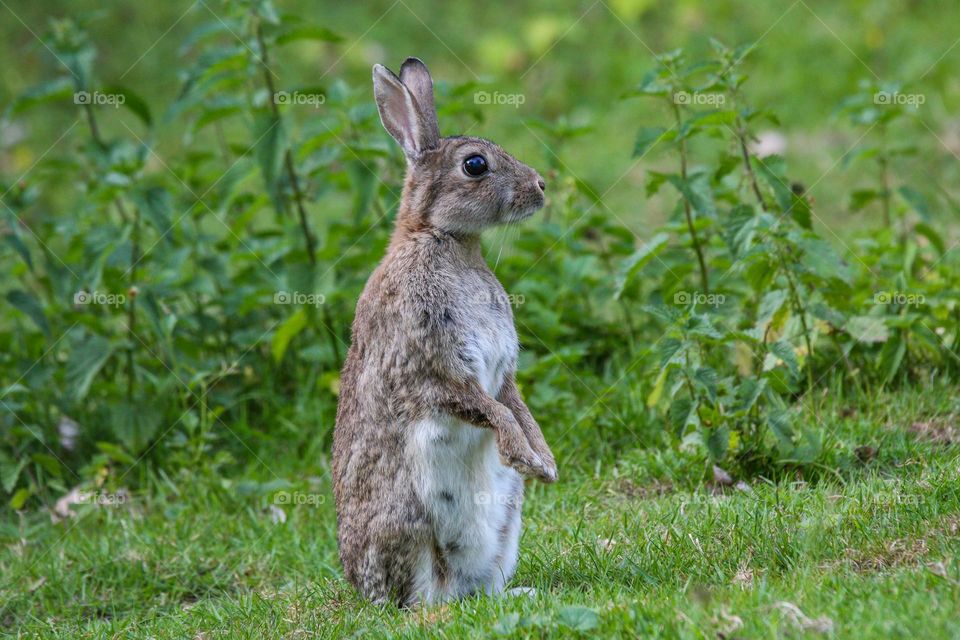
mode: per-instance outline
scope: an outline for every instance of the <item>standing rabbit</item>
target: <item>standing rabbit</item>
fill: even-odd
[[[338,544],[347,579],[365,596],[376,602],[392,601],[402,606],[453,599],[476,592],[499,593],[514,573],[517,562],[524,475],[552,483],[558,477],[554,459],[538,425],[520,396],[514,377],[519,346],[511,309],[503,288],[483,259],[479,235],[487,227],[527,219],[544,204],[544,182],[539,174],[487,140],[465,136],[440,137],[431,76],[423,61],[408,57],[397,76],[380,64],[373,67],[374,94],[383,126],[401,146],[408,162],[405,183],[393,237],[385,257],[371,276],[357,304],[352,343],[342,373],[333,447],[333,476],[338,518]]]

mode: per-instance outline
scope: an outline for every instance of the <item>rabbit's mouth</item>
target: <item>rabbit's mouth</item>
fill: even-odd
[[[505,220],[510,223],[519,222],[529,218],[544,206],[545,202],[542,196],[538,198],[525,198],[520,202],[514,203]]]

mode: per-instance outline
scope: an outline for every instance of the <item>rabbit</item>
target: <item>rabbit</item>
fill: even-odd
[[[392,602],[402,607],[453,600],[475,593],[499,594],[517,566],[524,476],[551,483],[557,479],[556,463],[540,429],[520,395],[515,380],[518,340],[507,294],[482,257],[479,233],[490,226],[524,220],[544,205],[545,182],[539,174],[486,139],[462,136],[440,137],[431,75],[421,59],[407,58],[397,76],[382,65],[373,66],[374,95],[383,126],[401,146],[406,159],[406,175],[395,227],[385,257],[370,277],[357,303],[351,345],[342,371],[332,453],[332,473],[337,514],[339,552],[345,575],[361,595],[377,603]]]

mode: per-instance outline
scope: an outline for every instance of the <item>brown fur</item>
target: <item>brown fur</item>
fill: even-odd
[[[342,373],[333,449],[334,492],[337,504],[340,555],[347,579],[368,599],[409,604],[416,601],[412,571],[423,548],[435,555],[435,573],[446,580],[445,549],[433,536],[433,524],[413,489],[416,478],[404,457],[411,425],[426,417],[445,413],[483,429],[493,429],[502,464],[550,483],[556,479],[556,465],[539,427],[521,398],[514,380],[515,362],[507,363],[503,383],[496,397],[487,394],[478,380],[465,347],[474,318],[471,303],[489,300],[489,313],[513,324],[512,312],[504,290],[482,258],[479,234],[485,227],[526,218],[543,204],[543,178],[490,141],[465,137],[438,138],[430,77],[422,63],[412,58],[403,64],[400,80],[378,65],[373,72],[384,127],[402,144],[409,163],[402,201],[388,253],[369,279],[356,307],[352,343]],[[461,168],[464,158],[482,152],[491,170],[482,180],[466,175]]]

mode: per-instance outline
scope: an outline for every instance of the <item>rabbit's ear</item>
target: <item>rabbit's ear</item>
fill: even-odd
[[[408,159],[415,159],[424,151],[436,147],[439,143],[436,120],[431,103],[430,118],[424,117],[424,113],[414,95],[400,79],[385,67],[378,64],[373,67],[374,94],[383,126],[401,146]]]
[[[431,75],[426,65],[419,58],[409,57],[403,63],[400,70],[400,80],[412,93],[417,103],[422,118],[423,124],[429,136],[438,143],[440,136],[438,122],[434,100],[434,89]]]

